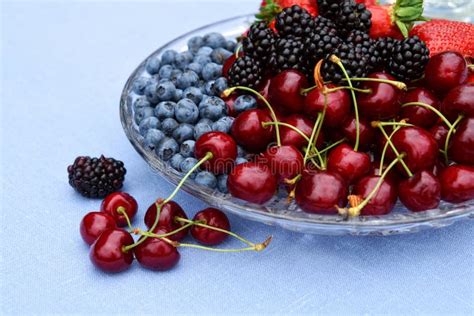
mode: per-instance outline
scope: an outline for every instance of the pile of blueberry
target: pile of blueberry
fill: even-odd
[[[190,39],[188,43],[188,50],[181,52],[170,50],[165,51],[161,56],[152,56],[146,61],[145,70],[132,84],[134,119],[143,138],[144,145],[150,150],[154,150],[161,160],[169,162],[172,167],[181,172],[186,173],[198,162],[194,155],[195,141],[202,135],[211,131],[229,132],[235,117],[229,115],[226,103],[220,96],[223,91],[228,88],[227,80],[222,74],[223,64],[229,57],[233,55],[237,45],[235,41],[228,41],[220,33],[211,33],[204,36],[197,36]],[[191,176],[198,184],[227,193],[227,175],[216,176],[208,171],[199,171]],[[257,100],[251,95],[241,95],[234,102],[233,107],[234,115],[249,109],[257,108]],[[247,162],[247,153],[239,146],[237,164]]]

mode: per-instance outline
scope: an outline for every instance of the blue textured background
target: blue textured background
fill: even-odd
[[[79,154],[98,155],[102,153],[123,159],[129,171],[125,189],[135,196],[141,205],[139,214],[142,218],[147,205],[157,197],[169,195],[173,187],[153,173],[133,149],[122,131],[118,114],[118,103],[121,90],[129,74],[142,59],[159,46],[182,33],[213,21],[253,11],[258,1],[170,1],[152,2],[4,2],[1,9],[2,31],[1,172],[1,282],[0,313],[158,313],[262,313],[348,313],[473,314],[473,301],[473,221],[462,222],[445,229],[389,238],[326,237],[296,234],[229,216],[235,231],[254,240],[262,240],[269,234],[275,235],[271,247],[263,253],[221,254],[182,249],[182,260],[175,270],[164,273],[155,273],[141,268],[136,264],[126,273],[110,276],[95,270],[88,260],[88,250],[78,235],[78,225],[84,213],[99,208],[99,202],[80,197],[67,184],[66,166]],[[181,192],[176,198],[191,215],[206,205]],[[232,247],[240,245],[232,240],[227,246]]]

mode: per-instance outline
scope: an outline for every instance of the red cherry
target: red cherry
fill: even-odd
[[[263,79],[258,89],[258,92],[265,98],[263,99],[269,100],[269,89],[271,81],[271,77],[267,77]],[[266,108],[266,105],[264,101],[260,98],[257,98],[257,104],[263,107],[264,105]]]
[[[138,206],[136,200],[132,196],[127,193],[123,192],[115,192],[108,195],[103,201],[101,205],[101,211],[107,213],[112,216],[115,220],[118,226],[126,226],[127,222],[125,216],[117,212],[120,208],[124,210],[128,216],[131,221],[137,212]]]
[[[439,176],[439,180],[441,184],[441,196],[443,200],[448,202],[455,203],[459,203],[474,199],[474,167],[462,165],[453,165],[446,168],[441,171]]]
[[[456,132],[450,140],[450,146],[448,152],[450,158],[454,161],[458,163],[463,164],[474,165],[474,117],[464,119],[456,129]]]
[[[228,219],[226,215],[221,211],[217,209],[213,208],[207,208],[197,213],[194,217],[192,221],[203,221],[207,225],[222,229],[230,232],[230,224]],[[206,245],[217,245],[223,242],[228,236],[228,234],[207,228],[194,225],[191,229],[191,235],[200,243]]]
[[[130,245],[134,243],[132,236],[126,231],[119,228],[104,231],[92,246],[90,250],[90,259],[96,267],[106,272],[114,273],[123,271],[129,268],[133,261],[133,255],[132,251],[123,252],[123,247]]]
[[[369,121],[363,118],[360,118],[359,123],[360,137],[359,141],[360,143],[360,147],[366,149],[374,143],[375,139],[375,131],[372,127]],[[354,117],[349,117],[342,125],[342,130],[344,135],[351,144],[354,145],[356,140],[356,121]]]
[[[231,169],[237,157],[237,145],[231,136],[222,132],[208,132],[199,137],[195,144],[195,157],[199,160],[205,157],[205,155],[209,152],[213,154],[212,158],[204,162],[202,168],[212,172],[215,174],[221,174],[226,172]]]
[[[371,165],[371,170],[369,171],[369,175],[377,176],[381,174],[383,173],[383,172],[387,166],[386,165],[382,166],[384,167],[382,173],[380,171],[380,161],[373,161]],[[400,176],[394,168],[390,170],[385,178],[385,180],[390,181],[394,184],[398,184],[400,180]]]
[[[290,180],[294,178],[301,173],[304,165],[304,160],[303,156],[299,150],[293,146],[289,145],[284,145],[279,147],[277,146],[273,146],[267,149],[267,151],[263,154],[263,158],[265,162],[269,167],[273,174],[277,176],[280,182],[284,182],[284,180]]]
[[[295,70],[285,70],[272,78],[269,88],[269,95],[270,103],[278,110],[284,113],[301,113],[304,106],[304,98],[301,94],[301,90],[308,86],[308,82],[305,75]]]
[[[294,114],[287,117],[281,121],[285,123],[295,127],[301,131],[305,135],[310,138],[314,126],[314,122],[300,114]],[[290,128],[283,126],[280,127],[281,145],[291,145],[297,148],[301,148],[307,145],[307,141],[297,132]],[[321,147],[324,141],[323,131],[321,128],[316,144],[317,147]]]
[[[425,69],[425,80],[428,87],[434,91],[446,92],[466,81],[468,73],[467,65],[463,56],[456,52],[444,52],[431,57]]]
[[[187,219],[187,217],[184,211],[178,203],[171,201],[161,207],[160,217],[157,226],[158,229],[162,228],[170,232],[176,230],[181,227],[186,224],[176,220],[176,217]],[[156,205],[154,202],[148,209],[145,215],[144,221],[147,227],[151,228],[153,225],[157,215],[157,210]],[[171,240],[179,241],[186,237],[189,229],[185,229],[174,234],[169,237]]]
[[[438,116],[431,110],[425,107],[417,105],[402,107],[400,114],[400,118],[408,119],[408,122],[419,127],[428,128],[434,125],[438,121]],[[434,95],[428,90],[424,88],[416,88],[411,90],[404,95],[401,102],[402,104],[415,102],[424,103],[432,106],[438,110],[440,106],[440,103]]]
[[[455,119],[459,114],[463,114],[469,117],[474,117],[474,83],[471,83],[458,86],[449,91],[449,92],[443,100],[442,107],[442,111],[451,119]]]
[[[234,117],[238,114],[235,110],[234,103],[235,105],[235,101],[239,96],[239,95],[235,93],[234,93],[226,97],[223,98],[223,99],[226,104],[227,108],[228,115]]]
[[[400,90],[391,84],[379,82],[364,82],[361,86],[362,89],[370,89],[372,93],[358,93],[357,102],[361,115],[367,118],[379,120],[382,119],[389,119],[397,116],[400,110],[400,105],[399,101],[401,94]],[[383,79],[395,81],[395,78],[385,73],[374,73],[368,76],[370,78]]]
[[[441,187],[439,182],[432,172],[426,171],[421,171],[416,173],[408,179],[404,179],[399,183],[398,190],[400,201],[410,210],[416,212],[437,208],[441,198]]]
[[[327,166],[328,170],[335,172],[342,176],[342,178],[346,180],[347,183],[352,183],[356,181],[369,172],[371,168],[371,158],[367,153],[354,151],[352,147],[348,145],[343,143],[332,149],[328,157]]]
[[[349,116],[350,112],[351,103],[348,92],[345,90],[337,90],[325,95],[320,89],[314,89],[305,97],[304,113],[314,118],[319,114],[323,112],[326,104],[326,112],[324,118],[324,125],[330,127],[339,127],[344,120]],[[334,85],[329,85],[326,87],[330,89],[335,87]]]
[[[237,165],[231,173],[229,174],[227,182],[228,189],[232,196],[250,202],[258,204],[263,204],[271,199],[275,193],[277,188],[277,178],[272,173],[269,167],[263,164],[252,162],[248,162]]]
[[[274,134],[272,126],[263,127],[261,123],[272,122],[271,118],[264,110],[256,109],[248,110],[240,114],[234,121],[231,128],[231,135],[235,138],[236,142],[247,150],[253,152],[262,152],[273,139]]]
[[[82,220],[80,226],[80,233],[83,239],[86,243],[90,245],[94,243],[99,236],[106,230],[113,229],[117,227],[116,223],[113,217],[103,212],[91,212],[86,214]]]
[[[435,125],[434,125],[429,131],[437,143],[439,147],[440,148],[444,148],[447,135],[449,131],[449,129],[443,123],[439,123]]]
[[[321,214],[337,214],[338,212],[336,206],[342,207],[346,205],[347,188],[346,184],[342,177],[338,174],[330,171],[315,171],[305,170],[296,186],[295,196],[296,202],[305,212]]]
[[[395,184],[391,181],[387,181],[387,179],[383,179],[380,187],[375,194],[370,200],[366,206],[362,209],[360,214],[364,216],[369,216],[382,215],[390,213],[394,206],[397,200],[397,192]],[[364,199],[366,199],[376,186],[381,177],[371,175],[363,178],[354,186],[352,194],[357,195]]]
[[[237,59],[237,58],[236,54],[233,54],[224,62],[222,70],[222,75],[227,78],[228,78],[228,73],[230,69],[234,63]]]
[[[169,270],[175,266],[180,260],[180,255],[176,247],[161,239],[149,237],[144,241],[133,249],[137,261],[144,267],[151,270],[160,271],[164,271]],[[166,229],[158,229],[155,234],[164,234],[168,232]]]

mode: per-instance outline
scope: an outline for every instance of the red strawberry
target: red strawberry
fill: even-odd
[[[263,0],[260,7],[260,12],[256,15],[257,19],[264,20],[270,23],[274,20],[275,16],[283,9],[294,5],[298,5],[307,10],[311,15],[316,16],[318,15],[317,5],[315,0]]]
[[[318,14],[317,5],[317,1],[313,0],[275,0],[275,1],[281,8],[285,8],[290,7],[294,5],[298,5],[303,8],[307,10],[312,16],[317,16]]]
[[[413,36],[417,36],[425,42],[430,51],[431,55],[434,55],[446,51],[456,51],[466,57],[474,57],[474,24],[440,19],[434,19],[432,20],[415,26],[409,34]]]
[[[355,2],[365,4],[366,6],[371,5],[377,5],[378,3],[378,1],[376,0],[355,0]]]

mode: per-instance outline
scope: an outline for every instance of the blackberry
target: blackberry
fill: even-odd
[[[85,197],[94,198],[102,198],[113,192],[117,191],[122,187],[126,171],[123,162],[116,160],[113,158],[107,158],[102,155],[100,158],[92,158],[88,156],[81,156],[77,157],[72,165],[68,166],[69,184]]]
[[[351,31],[358,30],[366,32],[370,31],[371,23],[371,12],[366,9],[365,5],[361,3],[357,4],[354,0],[346,0],[341,4],[339,16],[337,17],[336,22],[339,32],[342,36],[350,34]]]
[[[367,62],[366,58],[362,53],[360,49],[353,45],[348,43],[343,43],[334,50],[333,54],[340,58],[341,61],[346,70],[347,73],[350,78],[357,77],[366,77],[367,73]],[[325,81],[330,81],[338,85],[345,77],[338,65],[329,60],[329,55],[325,60],[322,67],[322,75]]]
[[[314,28],[313,33],[317,31],[317,30],[326,29],[331,32],[337,34],[337,28],[336,24],[329,19],[322,16],[316,16],[318,17],[314,18],[315,30]]]
[[[410,82],[420,78],[423,76],[426,65],[429,60],[429,49],[427,48],[425,43],[416,36],[410,37],[403,40],[394,46],[389,63],[388,69],[390,73],[398,79],[404,82]]]
[[[309,60],[310,64],[314,66],[319,60],[324,58],[333,53],[336,48],[343,42],[336,34],[335,30],[325,27],[317,27],[311,35],[305,39],[305,49],[306,55]]]
[[[269,28],[266,22],[261,21],[253,24],[250,29],[247,37],[243,41],[243,47],[245,54],[249,55],[263,64],[267,63],[273,54],[274,49],[275,35],[273,31]]]
[[[291,36],[301,37],[306,36],[311,33],[314,27],[314,21],[313,17],[309,14],[307,10],[297,5],[293,5],[282,10],[276,17],[276,22],[275,26],[277,30],[279,35],[284,37]]]
[[[376,40],[374,44],[375,48],[375,54],[377,59],[376,63],[376,67],[380,69],[383,69],[387,67],[389,63],[390,58],[392,54],[393,49],[399,42],[400,41],[390,37],[385,37],[387,38],[380,38]]]
[[[262,78],[263,70],[259,61],[250,56],[246,55],[238,58],[233,64],[229,70],[228,74],[229,86],[244,86],[252,88],[256,88],[261,82]]]
[[[341,0],[317,0],[318,8],[318,9],[320,16],[325,17],[334,21],[336,20],[339,15],[340,12]]]
[[[376,68],[378,61],[378,55],[376,49],[374,40],[372,40],[368,34],[364,32],[359,30],[354,30],[356,31],[352,31],[346,39],[346,43],[349,43],[355,46],[357,51],[361,53],[366,57],[367,67],[367,71],[370,72]]]
[[[300,71],[306,74],[308,71],[308,59],[306,58],[305,45],[302,39],[293,37],[287,37],[289,38],[282,37],[277,40],[275,44],[275,53],[272,59],[273,65],[273,70],[278,73],[284,70],[291,69],[295,69]]]

